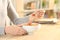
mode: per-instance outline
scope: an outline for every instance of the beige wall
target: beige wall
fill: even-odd
[[[24,9],[23,10],[24,6],[24,1],[22,0],[11,0],[13,4],[13,5],[15,8],[20,17],[23,17],[24,15],[23,11]]]
[[[23,17],[24,15],[23,10],[24,12],[24,1],[22,0],[16,0],[16,9],[20,17]]]

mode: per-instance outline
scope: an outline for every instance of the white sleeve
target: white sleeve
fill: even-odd
[[[11,0],[9,0],[8,3],[8,15],[14,24],[20,24],[25,23],[29,21],[29,16],[22,18],[20,18],[12,4]]]
[[[7,9],[8,15],[12,22],[16,19],[20,17],[19,16],[12,4],[11,0],[8,0],[8,4]]]
[[[5,34],[4,31],[5,27],[0,27],[0,35],[4,35]]]

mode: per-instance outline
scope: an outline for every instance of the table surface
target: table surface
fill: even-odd
[[[0,40],[60,40],[60,21],[59,21],[55,24],[42,24],[41,29],[35,31],[33,34],[24,36],[12,36],[10,35],[0,36]]]

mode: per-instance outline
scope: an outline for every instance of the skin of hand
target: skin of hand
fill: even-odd
[[[21,35],[19,36],[26,35],[28,34],[26,30],[25,30],[21,27],[16,26],[18,25],[13,25],[11,26],[6,26],[5,29],[6,36],[7,34],[12,35],[19,35],[17,36]]]
[[[38,19],[38,15],[40,15],[36,13],[38,12],[35,12],[31,14],[29,20],[29,22],[31,22],[35,20],[36,19]]]
[[[45,11],[46,10],[43,9],[36,11],[31,14],[30,17],[30,21],[32,21],[36,19],[40,19],[40,18],[44,17]]]

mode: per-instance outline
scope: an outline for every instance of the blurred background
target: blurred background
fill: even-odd
[[[12,2],[14,6],[20,17],[22,17],[27,16],[38,10],[43,9],[45,10],[45,17],[43,18],[55,18],[59,19],[60,17],[60,0],[12,0]]]

